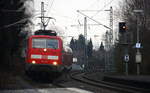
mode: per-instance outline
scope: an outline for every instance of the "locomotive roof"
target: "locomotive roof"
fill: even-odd
[[[30,38],[45,38],[43,37],[48,38],[55,38],[62,39],[58,36],[54,36],[44,35],[31,35]]]
[[[53,36],[57,36],[57,35],[56,31],[52,30],[40,30],[42,29],[35,31],[34,34],[37,35],[46,35]]]

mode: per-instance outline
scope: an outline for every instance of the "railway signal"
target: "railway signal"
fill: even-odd
[[[119,22],[119,32],[121,33],[125,33],[127,28],[126,26],[126,22]]]

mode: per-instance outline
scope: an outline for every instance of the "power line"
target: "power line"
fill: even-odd
[[[98,14],[100,12],[104,10],[104,8],[105,8],[115,0],[111,0],[110,2],[106,4],[103,8],[97,11],[98,12],[94,14],[91,18],[92,18]]]
[[[47,16],[52,7],[54,3],[54,0],[52,0],[51,5],[50,2],[50,0],[48,5],[49,6],[49,4],[50,4],[50,6],[50,7],[48,7],[48,8],[47,14]]]
[[[23,19],[18,21],[7,25],[5,25],[2,27],[0,29],[7,28],[14,26],[20,23],[22,23],[28,20],[30,18],[25,18]]]
[[[96,2],[97,4],[97,0],[95,0],[95,2],[90,5],[86,10],[89,8],[94,6],[95,4]]]
[[[90,11],[94,12],[92,11],[97,11],[97,13],[96,13],[92,16],[90,17],[91,19],[95,16],[100,12],[104,10],[104,8],[105,8],[113,2],[115,0],[111,0],[109,3],[105,4],[103,8],[99,10],[79,10],[84,12],[85,11],[92,12]],[[105,26],[104,26],[104,27],[108,28]]]
[[[97,23],[100,25],[101,25],[106,28],[111,30],[111,28],[105,25],[104,25],[96,20],[88,16],[81,12],[82,11],[77,10],[77,12],[88,18]]]

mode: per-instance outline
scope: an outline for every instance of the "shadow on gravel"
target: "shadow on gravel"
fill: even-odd
[[[28,77],[28,78],[32,79],[33,82],[47,84],[54,82],[53,81],[59,77],[59,75],[55,73],[41,72],[33,72],[29,74]]]
[[[39,88],[37,89],[46,88],[56,87],[58,86],[54,86],[52,85],[54,80],[58,78],[58,75],[54,75],[54,73],[47,73],[43,72],[35,73],[31,73],[31,75],[29,76],[25,75],[27,74],[21,75],[15,75],[9,72],[4,72],[4,71],[0,73],[0,91],[3,90],[21,90],[30,89],[34,89]]]
[[[56,78],[57,79],[59,76],[59,74],[54,73],[40,72],[30,73],[30,75],[26,75],[24,71],[24,59],[20,58],[19,56],[15,55],[15,56],[11,63],[14,63],[14,65],[10,67],[12,68],[10,69],[9,70],[7,64],[6,66],[2,65],[2,67],[0,64],[0,93],[1,93],[1,90],[21,90],[28,89],[45,88],[56,87],[58,86],[53,86],[52,84]]]
[[[46,84],[51,84],[63,75],[60,73],[54,72],[40,71],[34,71],[29,73],[28,74],[27,72],[26,77],[29,77],[27,78],[33,81],[30,81],[36,83],[40,83],[43,84],[41,83]]]
[[[27,75],[23,78],[31,84],[31,85],[36,87],[37,88],[52,88],[50,87],[55,88],[62,88],[65,86],[60,85],[69,81],[68,77],[69,79],[69,74],[62,74],[54,72],[53,73],[41,72],[32,72],[32,74],[28,75]]]

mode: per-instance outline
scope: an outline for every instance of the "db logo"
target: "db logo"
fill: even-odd
[[[47,57],[48,56],[44,55],[43,54],[42,59],[47,59]]]

